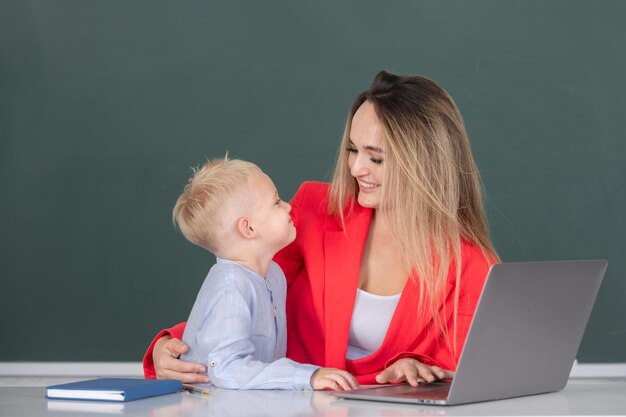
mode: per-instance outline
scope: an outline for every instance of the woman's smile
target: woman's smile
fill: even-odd
[[[367,193],[369,193],[373,192],[380,187],[380,184],[370,183],[360,179],[357,179],[360,189],[360,191]]]

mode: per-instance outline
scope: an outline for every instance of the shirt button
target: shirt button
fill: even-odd
[[[216,365],[216,361],[211,361],[210,364],[210,366],[214,368]]]
[[[277,309],[275,305],[273,308],[273,312],[275,317],[277,316]]]

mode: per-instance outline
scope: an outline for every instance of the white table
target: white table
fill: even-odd
[[[452,415],[481,416],[504,415],[557,415],[564,416],[587,415],[626,415],[626,378],[606,379],[571,379],[565,389],[559,392],[512,399],[449,407],[413,405],[338,399],[325,392],[257,391],[237,391],[216,389],[206,398],[185,393],[180,393],[122,403],[100,403],[96,402],[48,400],[44,398],[45,387],[0,387],[0,417],[83,416],[125,415],[159,417],[179,416],[183,417],[208,416],[226,417],[231,416],[306,417],[380,416],[391,417],[429,415]]]

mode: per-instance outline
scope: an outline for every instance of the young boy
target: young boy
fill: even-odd
[[[323,389],[348,390],[358,386],[354,377],[346,371],[297,363],[284,357],[286,350],[286,320],[285,313],[286,279],[281,269],[272,259],[276,253],[295,239],[296,231],[290,216],[291,206],[280,199],[272,180],[253,163],[225,158],[208,162],[190,178],[173,211],[173,218],[186,238],[193,243],[213,253],[218,258],[204,282],[189,317],[183,339],[190,349],[180,359],[206,364],[211,382],[218,387],[237,389]]]

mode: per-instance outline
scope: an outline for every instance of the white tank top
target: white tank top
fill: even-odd
[[[372,294],[362,290],[358,289],[350,327],[348,346],[346,357],[353,360],[368,356],[377,350],[382,343],[386,334],[391,320],[394,313],[401,294],[386,296]]]

